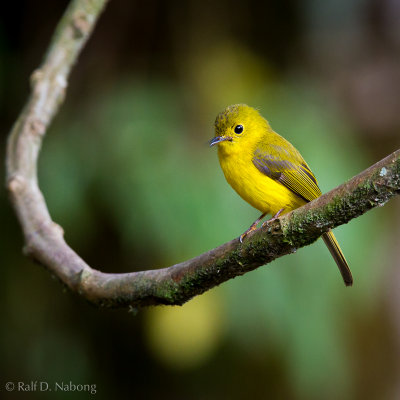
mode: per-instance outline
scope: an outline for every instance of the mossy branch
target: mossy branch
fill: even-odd
[[[112,307],[141,306],[159,304],[180,304],[230,279],[250,271],[275,259],[313,242],[329,229],[348,222],[374,207],[382,205],[392,197],[400,192],[400,149],[349,181],[310,203],[284,216],[249,236],[243,244],[236,239],[188,261],[163,269],[121,274],[107,274],[91,268],[64,241],[62,228],[52,221],[37,181],[37,160],[43,137],[64,98],[69,73],[105,5],[106,0],[74,0],[59,23],[43,63],[32,75],[32,93],[11,132],[8,143],[6,159],[7,165],[7,185],[11,200],[23,230],[25,241],[24,252],[38,261],[72,290],[96,305]]]

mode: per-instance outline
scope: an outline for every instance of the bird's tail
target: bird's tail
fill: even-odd
[[[335,237],[331,231],[329,231],[321,236],[324,241],[335,261],[339,269],[343,279],[346,286],[350,286],[353,284],[353,280],[351,272],[346,260]]]

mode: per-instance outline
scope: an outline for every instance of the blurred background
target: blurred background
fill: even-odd
[[[236,195],[224,180],[214,148],[208,148],[216,115],[229,104],[246,103],[260,109],[275,130],[291,141],[300,151],[318,177],[322,191],[328,191],[397,149],[400,142],[400,2],[395,0],[297,1],[168,1],[153,0],[145,1],[111,1],[71,75],[66,101],[46,135],[40,159],[39,180],[53,219],[64,227],[66,240],[91,266],[105,272],[124,272],[162,267],[184,261],[240,235],[259,214]],[[226,283],[180,307],[160,307],[133,311],[96,309],[62,287],[45,269],[22,256],[22,235],[3,188],[0,197],[0,246],[1,278],[0,388],[3,395],[18,399],[24,394],[4,392],[5,381],[37,381],[95,384],[97,393],[75,392],[77,398],[194,399],[400,399],[400,258],[399,198],[335,230],[354,274],[354,287],[345,289],[336,267],[323,243],[315,244]],[[40,63],[54,29],[68,1],[24,0],[8,4],[0,14],[0,93],[1,159],[4,155],[7,135],[29,94],[29,75]],[[65,398],[72,394],[33,392],[29,398]],[[4,159],[0,167],[4,177]]]

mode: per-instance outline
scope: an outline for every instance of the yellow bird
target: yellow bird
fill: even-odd
[[[322,194],[315,177],[311,170],[296,148],[284,138],[272,130],[267,120],[262,117],[257,110],[244,104],[237,104],[228,107],[218,115],[215,121],[215,136],[210,142],[210,146],[218,145],[218,153],[220,164],[226,179],[235,191],[246,201],[263,213],[240,237],[241,243],[249,233],[257,228],[257,224],[268,214],[273,216],[272,220],[317,198]],[[351,286],[353,282],[351,271],[335,237],[332,232],[329,231],[321,236],[338,266],[346,286]]]

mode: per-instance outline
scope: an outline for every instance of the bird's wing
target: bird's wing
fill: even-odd
[[[277,144],[262,144],[258,146],[254,153],[252,161],[258,170],[270,178],[275,180],[285,186],[295,194],[308,202],[320,196],[321,192],[316,179],[309,167],[300,154],[291,144],[284,139],[280,137],[284,142]]]

